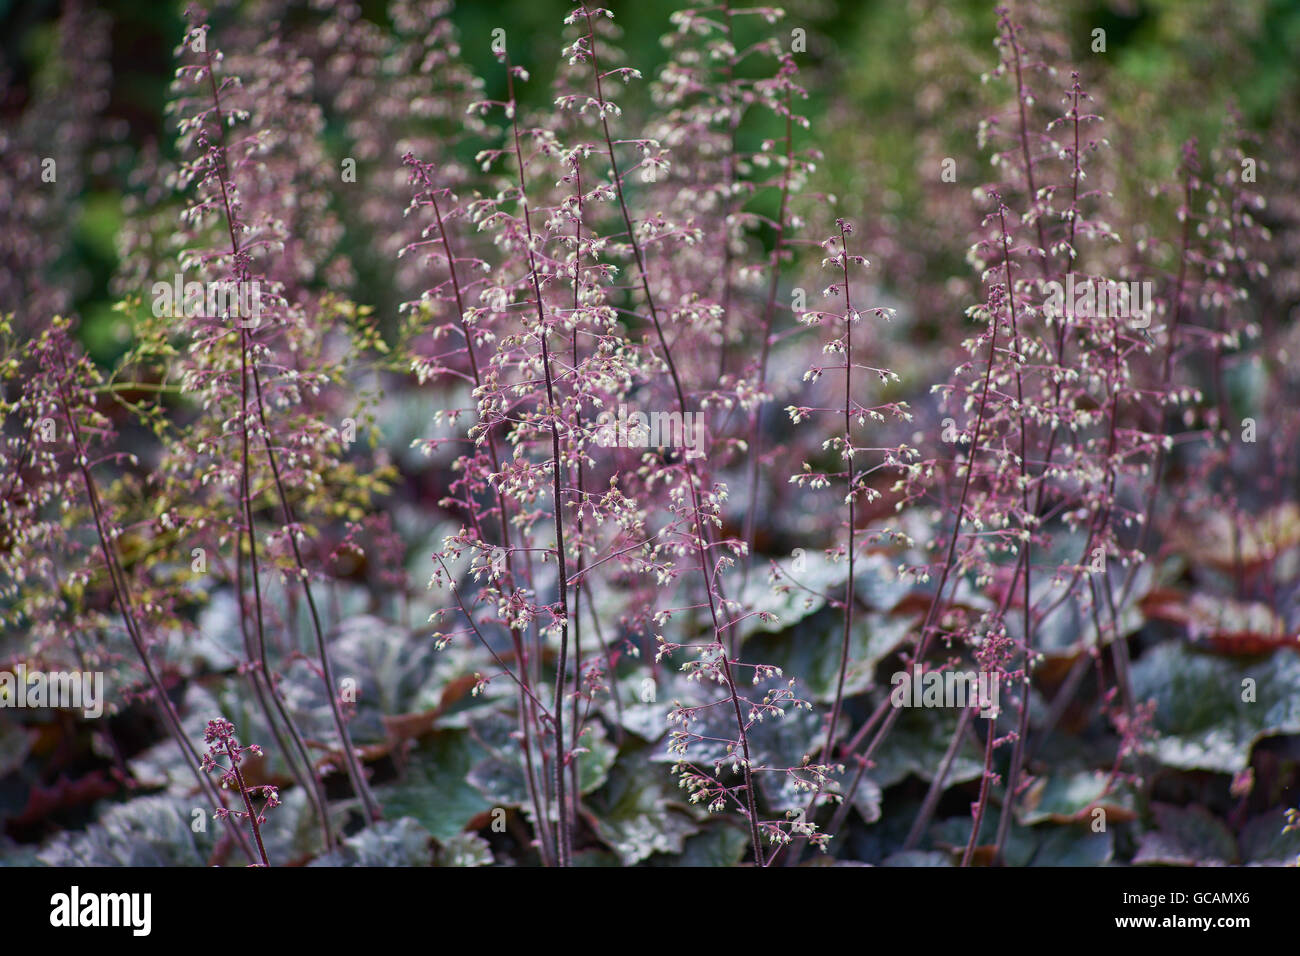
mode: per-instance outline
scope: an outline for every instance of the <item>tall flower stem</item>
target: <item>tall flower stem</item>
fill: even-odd
[[[512,66],[507,55],[506,67],[514,152],[518,169],[519,188],[527,239],[529,270],[537,311],[537,333],[540,339],[552,446],[552,488],[558,574],[557,588],[560,611],[560,646],[555,685],[553,712],[555,743],[555,759],[553,775],[557,820],[557,866],[570,866],[572,851],[571,819],[567,806],[565,771],[566,757],[563,708],[567,663],[569,629],[568,586],[563,510],[562,464],[558,420],[561,410],[556,400],[552,373],[544,306],[536,261],[524,163],[520,143]]]
[[[724,678],[737,725],[743,760],[743,773],[753,852],[757,866],[765,866],[751,766],[751,754],[747,730],[729,657],[722,638],[722,627],[708,554],[709,538],[701,512],[697,483],[699,479],[692,459],[684,457],[684,466],[691,495],[696,543],[716,642],[719,649]],[[607,102],[604,96],[596,43],[596,34],[590,9],[584,4],[581,8],[588,27],[588,40],[605,149],[610,164],[613,183],[645,297],[662,355],[670,373],[683,422],[688,411],[685,394],[672,354],[664,335],[655,297],[650,287],[645,261],[628,208],[611,132],[609,128]]]
[[[1174,312],[1168,333],[1168,342],[1162,364],[1161,385],[1166,388],[1171,382],[1178,335],[1183,316],[1192,231],[1192,200],[1195,187],[1196,145],[1194,139],[1184,146],[1184,176],[1182,220],[1179,267],[1174,292]],[[1161,441],[1158,448],[1144,511],[1138,549],[1145,555],[1149,544],[1166,458],[1165,443]],[[1135,561],[1130,567],[1121,590],[1120,604],[1125,606],[1138,569]],[[1169,417],[1162,406],[1159,431],[1162,437]]]
[[[823,764],[830,761],[843,703],[843,692],[848,667],[854,604],[854,589],[856,501],[854,450],[852,438],[852,328],[855,316],[851,303],[850,279],[848,271],[847,224],[841,219],[838,223],[841,241],[840,255],[845,297],[844,332],[845,371],[844,400],[844,456],[847,468],[847,492],[846,499],[848,507],[847,577],[844,602],[844,621],[835,697],[830,716],[821,760]]]
[[[335,726],[340,736],[342,751],[350,782],[371,821],[382,820],[382,813],[370,790],[358,755],[348,733],[336,690],[336,685],[319,614],[310,583],[309,574],[298,543],[298,523],[284,487],[277,460],[271,441],[258,369],[255,364],[251,370],[257,401],[257,410],[263,435],[265,450],[287,530],[286,536],[290,544],[299,578],[307,604],[318,656]]]
[[[359,757],[348,733],[339,703],[323,632],[309,580],[309,576],[298,545],[296,523],[281,478],[268,426],[257,363],[249,365],[256,395],[258,419],[261,426],[267,459],[272,471],[275,486],[288,529],[287,533],[308,606],[323,676],[350,781],[370,820],[382,819],[382,814],[367,785]],[[236,222],[231,205],[224,159],[224,147],[218,146],[212,160],[213,171],[219,183],[233,261],[240,283],[248,280],[248,254],[241,249],[236,230]],[[206,66],[217,123],[218,135],[224,139],[225,120],[211,52],[205,51]],[[246,329],[241,328],[241,361],[246,363],[250,337]],[[254,534],[250,523],[249,534]]]
[[[993,371],[996,363],[998,318],[996,308],[989,309],[989,347],[986,357],[983,383],[977,407],[976,423],[954,520],[937,584],[918,635],[916,648],[912,655],[911,668],[918,666],[923,660],[934,632],[934,627],[945,590],[955,564],[956,551],[965,517],[971,482],[980,446]],[[857,757],[858,769],[840,807],[833,817],[827,832],[833,834],[842,826],[871,757],[886,737],[901,713],[901,709],[889,707],[887,701],[881,706],[881,712],[887,711],[879,728],[863,753]],[[806,841],[795,840],[786,858],[786,865],[796,865]],[[993,199],[1000,204],[1000,198]]]
[[[790,178],[793,161],[793,125],[790,103],[790,92],[787,86],[785,98],[785,165],[783,171],[778,217],[775,226],[775,238],[770,264],[769,282],[764,311],[759,361],[757,371],[757,390],[761,393],[766,384],[777,293],[779,285],[781,257],[784,243],[790,191]],[[758,487],[762,434],[760,423],[762,408],[761,404],[751,412],[748,449],[748,501],[745,515],[744,538],[748,552],[742,579],[742,594],[754,561]],[[783,63],[782,72],[787,68]]]
[[[248,331],[241,329],[241,416],[241,461],[240,492],[245,531],[248,537],[250,573],[254,598],[257,671],[254,676],[255,688],[259,678],[266,683],[278,714],[287,729],[303,769],[299,774],[297,763],[291,759],[278,727],[267,711],[266,716],[284,756],[308,795],[320,822],[324,844],[327,850],[334,847],[333,829],[330,824],[324,787],[315,771],[304,740],[275,683],[275,676],[267,657],[256,534],[250,487],[250,457],[248,395]],[[237,588],[241,610],[241,625],[244,618],[243,565],[237,542]]]
[[[118,561],[102,505],[83,445],[79,427],[72,412],[63,376],[55,374],[64,415],[73,441],[76,464],[84,482],[96,529],[96,533],[113,588],[118,607],[128,634],[154,695],[165,725],[185,757],[201,789],[205,791],[214,806],[225,807],[225,803],[212,783],[200,772],[201,758],[186,736],[179,717],[149,657],[146,643],[140,629],[126,576]],[[243,831],[227,818],[227,828],[250,860],[254,859],[252,850]]]
[[[520,667],[520,677],[518,689],[520,745],[525,758],[528,789],[539,831],[539,848],[544,862],[550,862],[548,829],[539,794],[533,760],[533,727],[536,717],[528,681],[528,661],[525,647],[516,630],[511,627],[510,634]],[[421,183],[434,212],[439,236],[447,263],[460,327],[465,341],[467,354],[476,391],[483,387],[483,379],[475,351],[473,334],[466,319],[463,290],[456,264],[457,260],[448,236],[445,220],[438,202],[438,192],[430,178],[427,166],[408,155],[408,163]],[[506,587],[511,591],[514,587],[513,549],[507,501],[503,488],[497,486],[496,491],[506,572]],[[484,429],[493,474],[501,473],[501,462],[494,428],[489,424]],[[469,510],[475,525],[479,523],[477,510],[471,506]]]

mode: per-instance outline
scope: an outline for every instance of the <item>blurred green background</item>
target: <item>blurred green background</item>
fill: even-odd
[[[950,118],[969,114],[979,72],[994,66],[995,4],[965,0],[939,3],[922,0],[793,0],[781,28],[804,27],[808,32],[808,53],[800,57],[801,79],[812,95],[804,110],[813,122],[805,141],[827,153],[818,186],[841,197],[846,214],[906,223],[922,202],[917,166],[940,144],[951,143],[956,155],[976,155],[971,124]],[[1300,0],[1095,0],[1050,4],[1070,56],[1089,78],[1104,78],[1102,112],[1139,138],[1124,151],[1125,162],[1150,163],[1153,179],[1169,168],[1173,150],[1188,135],[1211,139],[1229,101],[1237,104],[1249,126],[1262,134],[1292,121],[1300,80],[1295,51],[1300,47]],[[173,134],[164,111],[174,48],[183,34],[185,4],[109,0],[95,6],[111,19],[111,87],[104,115],[106,130],[116,127],[114,159],[89,175],[71,205],[66,237],[51,266],[56,280],[73,289],[84,340],[97,359],[110,362],[125,346],[126,335],[108,287],[117,266],[116,238],[122,223],[122,195],[136,149],[152,140],[169,156]],[[465,58],[495,96],[503,96],[501,72],[490,49],[492,29],[508,27],[513,55],[533,73],[522,94],[534,107],[546,105],[568,4],[557,0],[474,0],[454,8]],[[59,77],[58,0],[0,0],[0,120],[7,129],[28,106],[32,90]],[[671,0],[613,1],[627,62],[649,79],[665,58],[660,38],[670,27]],[[621,97],[630,118],[648,104],[647,84],[633,84]],[[387,16],[383,0],[362,3],[364,16],[384,25]],[[237,5],[224,5],[214,16],[219,46],[221,17],[239,16]],[[1092,30],[1106,30],[1107,51],[1092,52]],[[386,307],[382,294],[352,289],[358,299]],[[960,269],[960,262],[945,262],[935,268]]]

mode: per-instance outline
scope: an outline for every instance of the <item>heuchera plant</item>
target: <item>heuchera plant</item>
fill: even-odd
[[[997,55],[969,107],[970,153],[921,172],[923,229],[842,212],[808,98],[842,96],[833,71],[807,57],[808,31],[777,8],[713,5],[674,12],[650,83],[628,64],[613,11],[580,3],[557,23],[549,87],[509,25],[463,39],[442,0],[392,0],[382,27],[353,5],[252,4],[240,19],[190,9],[168,104],[175,148],[137,147],[113,287],[130,337],[110,365],[88,355],[39,236],[53,209],[0,196],[15,250],[1,283],[0,669],[106,671],[115,715],[157,714],[146,731],[110,719],[96,726],[99,792],[158,835],[197,806],[221,824],[182,846],[157,837],[160,861],[280,863],[801,864],[813,856],[895,863],[1164,862],[1191,826],[1211,826],[1233,850],[1212,862],[1278,862],[1298,851],[1279,796],[1297,774],[1257,755],[1265,738],[1299,734],[1300,510],[1296,506],[1295,331],[1259,296],[1283,298],[1298,210],[1271,211],[1260,172],[1271,147],[1230,114],[1210,148],[1190,139],[1162,157],[1166,177],[1132,202],[1093,64],[1074,64],[1056,20],[1032,5],[987,17]],[[78,834],[10,826],[37,860],[118,862],[94,829]],[[8,179],[32,174],[39,124],[0,141]],[[1197,803],[1161,780],[1207,770],[1226,784]],[[59,125],[83,130],[98,107],[73,99]],[[489,72],[475,77],[461,43],[490,46]],[[103,84],[96,44],[72,84]]]

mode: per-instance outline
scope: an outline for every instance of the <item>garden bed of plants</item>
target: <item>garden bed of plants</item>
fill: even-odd
[[[258,2],[192,7],[170,42],[166,105],[124,100],[113,75],[130,49],[129,20],[67,2],[44,32],[43,70],[11,62],[0,156],[0,864],[20,866],[818,866],[1294,865],[1300,851],[1300,438],[1297,82],[1289,66],[1260,101],[1224,67],[1289,20],[1268,4],[946,4],[919,0],[847,14],[816,3],[630,10],[565,5],[515,21],[507,4]]]

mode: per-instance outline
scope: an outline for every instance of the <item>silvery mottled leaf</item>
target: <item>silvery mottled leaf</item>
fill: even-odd
[[[624,729],[647,741],[661,740],[669,731],[668,716],[676,699],[688,703],[704,703],[708,689],[695,682],[687,681],[677,669],[673,658],[668,658],[660,664],[656,678],[650,667],[642,667],[620,678],[616,685],[622,707],[617,709],[607,698],[601,702],[601,712],[612,724],[620,721]]]
[[[311,862],[308,866],[365,867],[421,867],[430,865],[432,857],[429,834],[419,822],[406,816],[396,820],[380,821],[345,839],[341,847]]]
[[[1247,766],[1254,743],[1269,736],[1300,733],[1300,653],[1282,649],[1267,657],[1252,659],[1228,659],[1196,652],[1172,640],[1147,651],[1132,669],[1133,694],[1138,701],[1153,699],[1156,703],[1154,726],[1158,735],[1152,746],[1156,756],[1164,765],[1184,769],[1200,769],[1235,774]],[[1248,695],[1246,681],[1253,681],[1254,700],[1242,700]]]
[[[841,614],[846,590],[847,564],[844,560],[832,561],[821,550],[804,554],[797,570],[795,559],[778,560],[775,573],[767,562],[756,566],[740,599],[747,610],[765,612],[775,616],[775,620],[764,620],[756,616],[750,617],[741,628],[745,635],[780,632],[825,609]],[[862,604],[879,612],[889,611],[912,589],[912,582],[898,575],[895,563],[879,553],[860,555],[855,561],[855,614],[863,611]]]
[[[507,725],[498,718],[475,725],[480,738],[493,750],[475,765],[467,778],[493,806],[524,808],[531,816],[532,806],[527,787],[522,753],[518,744],[510,737]],[[579,786],[584,796],[603,785],[616,757],[616,751],[599,722],[592,721],[587,724],[579,746],[587,751],[575,755],[579,771]]]
[[[229,670],[248,658],[243,632],[240,626],[240,611],[234,592],[229,589],[219,589],[213,593],[198,614],[193,633],[174,632],[164,642],[160,653],[168,660],[189,668],[199,664],[217,672]]]
[[[848,564],[831,562],[820,550],[802,555],[801,567],[796,570],[795,561],[789,558],[775,563],[779,569],[774,577],[769,565],[759,565],[754,568],[744,591],[738,599],[746,609],[776,616],[774,620],[764,620],[756,615],[744,624],[746,634],[780,632],[826,607],[828,595],[836,600],[842,599]]]
[[[727,867],[736,865],[745,859],[749,850],[750,839],[744,824],[721,821],[704,826],[702,831],[686,839],[683,851],[677,855],[655,854],[647,860],[648,865],[658,867]]]
[[[871,772],[872,777],[881,788],[889,788],[911,774],[930,782],[941,765],[959,718],[958,710],[952,708],[903,707],[893,728],[882,742],[873,758],[876,765]],[[946,779],[948,786],[979,778],[983,772],[983,754],[968,734],[959,747]],[[973,723],[982,737],[986,722],[977,718]]]
[[[935,851],[905,850],[891,855],[878,865],[885,867],[950,867],[954,865],[949,854]]]
[[[232,721],[241,744],[257,744],[262,747],[265,755],[257,760],[256,774],[259,781],[291,780],[289,767],[247,682],[240,677],[201,684],[194,682],[189,684],[179,710],[183,729],[189,742],[200,756],[206,751],[203,736],[208,721],[220,716]],[[148,785],[163,785],[170,794],[183,795],[193,793],[197,786],[196,779],[178,745],[170,736],[132,758],[130,763],[135,773]],[[314,721],[291,705],[289,710],[294,714],[305,737],[311,739],[328,729],[321,726],[324,715],[317,715]]]
[[[225,825],[211,818],[210,807],[192,806],[188,801],[166,796],[157,795],[137,798],[126,803],[111,806],[83,832],[62,832],[47,843],[37,855],[41,862],[51,866],[138,866],[145,867],[206,866],[214,845],[215,830]],[[202,810],[205,832],[194,832],[195,810]]]
[[[321,825],[304,790],[296,787],[280,791],[281,804],[266,811],[266,822],[261,825],[263,843],[271,866],[295,864],[320,853],[324,847]],[[346,818],[345,807],[330,807],[335,834],[341,833],[343,823]],[[262,807],[262,802],[259,797],[254,797],[254,808]]]
[[[1022,799],[1018,818],[1022,824],[1029,826],[1044,822],[1066,823],[1071,822],[1091,823],[1096,808],[1105,809],[1107,825],[1133,819],[1135,814],[1131,789],[1121,783],[1107,789],[1109,774],[1100,770],[1088,772],[1059,772],[1036,782]]]
[[[403,777],[399,781],[375,787],[374,794],[388,817],[411,816],[438,840],[448,840],[461,833],[472,818],[491,809],[493,805],[467,780],[472,768],[483,752],[465,730],[444,730],[428,735],[419,746],[407,754]]]
[[[758,634],[747,640],[744,649],[744,661],[779,667],[786,679],[795,678],[800,695],[817,703],[829,704],[833,702],[838,681],[840,655],[843,642],[843,611],[829,608],[806,616],[795,626],[776,634]],[[850,635],[849,663],[844,688],[844,697],[851,697],[873,687],[876,664],[903,644],[914,630],[913,622],[906,616],[895,617],[884,614],[858,614]]]
[[[854,792],[851,802],[865,823],[871,824],[877,822],[881,818],[883,797],[881,789],[874,780],[864,775]],[[846,778],[842,782],[842,787],[846,788],[852,785],[852,774],[846,774]]]
[[[1042,836],[1028,865],[1032,867],[1095,867],[1109,864],[1113,856],[1113,842],[1112,831],[1095,832],[1089,825],[1074,825],[1034,828],[1035,832],[1041,832]]]
[[[633,865],[655,853],[677,854],[683,851],[685,838],[699,831],[699,827],[679,803],[669,797],[672,778],[662,765],[647,763],[643,757],[630,759],[614,768],[605,787],[587,801],[591,821],[600,839],[618,855],[624,865]]]
[[[361,615],[344,620],[337,635],[327,643],[336,684],[335,694],[355,703],[355,711],[347,723],[349,736],[356,746],[383,743],[389,739],[382,718],[436,708],[445,681],[438,669],[441,662],[430,640],[369,616]],[[308,655],[313,663],[297,659],[286,668],[279,688],[304,737],[337,749],[338,738],[327,689],[319,674],[314,652]]]
[[[1160,864],[1184,866],[1221,866],[1235,863],[1238,855],[1236,840],[1228,829],[1201,807],[1177,807],[1157,803],[1153,808],[1158,826],[1156,830],[1143,834],[1133,862],[1137,864]]]
[[[440,661],[432,641],[372,617],[362,615],[345,620],[329,646],[336,679],[340,682],[351,680],[356,691],[357,717],[349,726],[355,740],[381,740],[386,737],[379,716],[413,713],[434,708],[438,704],[441,682],[436,675]]]
[[[488,842],[476,833],[462,833],[445,841],[441,841],[436,851],[436,865],[442,867],[466,867],[489,866],[495,862]]]
[[[1047,618],[1035,626],[1034,645],[1045,656],[1070,658],[1099,644],[1095,618],[1075,600],[1066,600]],[[1094,575],[1097,586],[1107,579],[1113,591],[1117,607],[1122,607],[1119,617],[1119,632],[1127,637],[1142,629],[1145,619],[1136,601],[1119,604],[1126,570],[1117,565],[1108,576]],[[1050,575],[1041,575],[1032,586],[1035,606],[1054,604],[1061,594],[1061,588],[1054,586]],[[1151,568],[1143,566],[1134,577],[1134,593],[1141,594],[1152,578]],[[1022,619],[1018,613],[1007,617],[1008,635],[1019,641],[1023,633]],[[1110,642],[1109,619],[1105,618],[1104,643]],[[1062,560],[1079,561],[1076,553]]]

